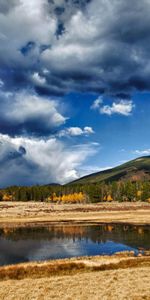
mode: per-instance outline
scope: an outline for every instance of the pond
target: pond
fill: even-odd
[[[23,262],[48,260],[51,259],[66,258],[79,256],[110,255],[120,251],[133,250],[136,254],[140,250],[146,250],[150,249],[150,226],[142,226],[114,224],[102,224],[98,225],[54,225],[38,227],[4,228],[0,228],[0,266],[5,265]]]

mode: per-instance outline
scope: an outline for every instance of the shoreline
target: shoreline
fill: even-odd
[[[34,218],[31,222],[31,220],[22,221],[24,220],[19,221],[19,220],[12,221],[14,222],[6,221],[4,222],[0,221],[0,229],[2,229],[5,227],[9,229],[10,228],[22,228],[26,227],[30,228],[34,227],[38,227],[57,226],[81,226],[90,226],[110,224],[111,225],[121,225],[134,226],[132,225],[139,226],[150,226],[150,222],[140,222],[132,221],[134,222],[128,221],[130,222],[124,221],[107,221],[91,220],[93,221],[87,220],[77,221],[72,219],[70,220],[64,221],[66,220],[56,221],[47,220],[43,221],[35,221]]]
[[[137,256],[134,253],[134,251],[124,251],[109,255],[102,255],[90,256],[76,257],[61,259],[55,259],[43,261],[34,261],[8,265],[0,266],[0,281],[11,280],[21,280],[27,278],[37,279],[38,278],[47,277],[73,275],[79,273],[102,271],[131,268],[140,267],[150,267],[150,251],[145,251],[144,254],[139,253]]]

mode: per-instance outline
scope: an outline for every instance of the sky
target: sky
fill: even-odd
[[[88,174],[119,165],[127,161],[143,155],[150,155],[150,100],[150,24],[149,20],[150,10],[150,0],[144,0],[13,0],[0,0],[0,187],[15,185],[26,185],[56,183],[66,183]]]

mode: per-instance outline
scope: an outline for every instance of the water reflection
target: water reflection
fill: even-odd
[[[7,227],[0,229],[0,265],[36,260],[41,260],[59,258],[88,255],[112,254],[119,251],[145,249],[150,249],[150,226],[136,226],[116,224],[102,224],[104,225],[84,226],[70,226],[70,225],[35,227],[7,228]]]

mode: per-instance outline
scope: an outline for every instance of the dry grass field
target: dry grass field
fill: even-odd
[[[148,203],[136,202],[138,203],[115,203],[117,202],[110,203],[88,204],[54,204],[38,202],[0,202],[0,226],[7,225],[13,226],[21,224],[32,224],[51,222],[82,222],[86,223],[109,222],[121,222],[125,223],[146,224],[150,224],[150,204]]]

